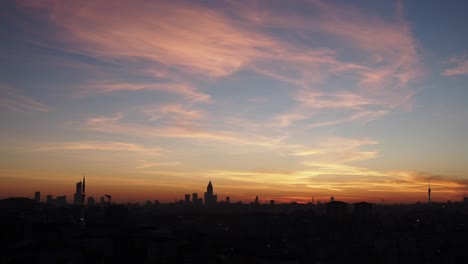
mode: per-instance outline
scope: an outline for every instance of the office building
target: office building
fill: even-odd
[[[41,194],[38,190],[36,193],[35,191],[35,195],[34,198],[35,196],[35,201],[36,203],[40,203],[41,201]]]
[[[73,204],[76,205],[81,205],[81,201],[82,197],[81,199],[82,189],[82,183],[81,181],[76,183],[76,190],[74,196],[74,200]]]

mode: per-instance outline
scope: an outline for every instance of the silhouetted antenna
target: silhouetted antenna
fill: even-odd
[[[84,211],[85,195],[86,197],[85,190],[85,174],[83,173],[82,185],[81,192],[81,216],[80,220],[81,224],[83,227],[85,226]]]

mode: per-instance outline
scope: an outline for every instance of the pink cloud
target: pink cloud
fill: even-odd
[[[64,3],[60,1],[48,1],[41,5],[47,10],[50,20],[62,29],[59,36],[66,49],[113,61],[125,60],[130,63],[138,59],[154,63],[147,70],[162,78],[179,79],[181,73],[197,79],[225,77],[245,68],[303,87],[343,73],[351,73],[359,78],[357,83],[367,90],[380,94],[396,89],[398,94],[402,94],[401,87],[421,75],[417,43],[412,37],[410,28],[401,16],[401,5],[396,11],[397,19],[392,21],[370,16],[355,8],[336,6],[327,2],[316,1],[305,4],[305,8],[312,10],[314,15],[306,16],[284,10],[279,11],[267,6],[257,5],[251,2],[244,4],[229,2],[226,9],[211,9],[199,4],[172,2],[140,2],[113,1],[112,6],[106,1]],[[317,32],[324,33],[324,39],[343,44],[335,50],[319,45],[310,46],[302,43],[305,36],[314,36]],[[267,30],[273,27],[286,32],[292,36],[284,39],[280,34],[272,34]],[[357,53],[357,59],[344,59],[344,54]],[[41,6],[33,1],[27,3],[34,8]]]
[[[253,24],[261,28],[274,28],[287,31],[289,35],[299,39],[322,32],[332,43],[343,43],[337,50],[322,49],[321,54],[317,54],[318,49],[311,53],[304,47],[286,42],[280,42],[284,48],[284,56],[291,58],[285,60],[288,66],[292,66],[290,73],[279,68],[275,69],[275,64],[271,65],[266,64],[260,71],[283,80],[293,83],[301,83],[306,88],[308,83],[319,83],[342,73],[352,73],[357,79],[357,84],[362,90],[355,88],[355,92],[368,94],[370,96],[379,97],[390,104],[395,104],[412,92],[408,83],[421,77],[425,72],[420,62],[419,45],[412,35],[411,28],[403,16],[403,6],[400,2],[396,7],[394,18],[389,20],[363,13],[360,9],[347,5],[339,6],[329,2],[313,1],[304,4],[302,9],[309,10],[312,15],[304,15],[286,10],[273,10],[267,7],[252,8],[248,6],[236,5],[243,13],[243,17]],[[340,57],[353,53],[357,58],[348,61]],[[352,89],[352,85],[345,89]]]
[[[193,103],[212,101],[211,95],[196,87],[201,83],[228,76],[245,69],[291,84],[294,91],[299,87],[299,93],[292,92],[295,100],[301,103],[290,112],[279,114],[258,128],[284,127],[318,115],[324,111],[340,111],[348,113],[344,117],[331,120],[317,121],[312,127],[324,126],[359,120],[367,122],[383,116],[398,107],[410,109],[412,96],[415,92],[408,84],[424,72],[419,60],[418,45],[412,34],[411,29],[402,16],[402,5],[397,6],[394,17],[386,18],[372,16],[357,8],[318,1],[295,3],[313,15],[302,15],[292,9],[284,10],[251,2],[242,3],[230,2],[219,8],[210,8],[201,4],[168,1],[154,2],[141,2],[113,1],[111,6],[107,0],[66,2],[61,1],[25,2],[24,6],[47,11],[50,22],[56,26],[59,48],[107,61],[143,67],[146,72],[162,81],[157,83],[137,83],[113,81],[94,82],[84,87],[82,93],[105,93],[119,91],[131,91],[152,90],[175,94]],[[197,118],[189,114],[191,109],[166,109],[165,117],[192,119]],[[198,129],[201,125],[181,124],[184,129]],[[325,84],[334,78],[341,81],[332,87]]]
[[[246,63],[253,54],[257,53],[257,47],[270,46],[270,40],[258,35],[246,32],[230,24],[222,14],[195,4],[185,3],[183,5],[168,1],[131,3],[124,1],[114,1],[110,6],[108,1],[76,1],[66,4],[60,1],[53,1],[43,5],[49,12],[50,20],[64,29],[60,37],[66,42],[68,49],[112,60],[122,58],[131,59],[135,58],[153,61],[191,73],[202,74],[211,77],[215,77],[228,75],[236,71]]]

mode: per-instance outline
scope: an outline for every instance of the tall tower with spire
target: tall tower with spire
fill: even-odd
[[[210,179],[208,186],[207,184],[207,193],[211,194],[212,196],[213,194],[213,187]]]
[[[428,203],[431,203],[431,194],[430,179],[428,182]]]
[[[81,225],[85,226],[85,211],[84,213],[85,198],[86,194],[85,193],[85,175],[83,175],[82,185],[81,192],[81,214],[80,221]]]
[[[205,206],[208,208],[216,206],[217,200],[217,195],[214,195],[213,190],[213,186],[210,180],[207,186],[207,190],[204,194],[204,196]]]

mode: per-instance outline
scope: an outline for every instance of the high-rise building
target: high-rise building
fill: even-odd
[[[260,201],[259,203],[259,198],[257,195],[254,202],[255,205],[259,205]]]
[[[36,203],[40,203],[41,201],[41,194],[38,190],[36,193],[35,191],[35,195],[34,198],[35,196],[35,201]]]
[[[228,197],[230,196],[226,197],[226,204],[230,204],[230,197]]]
[[[81,203],[82,186],[82,182],[81,181],[76,183],[76,190],[74,196],[74,205],[80,205]]]
[[[51,195],[47,195],[46,200],[48,204],[52,204],[53,202],[53,196]]]
[[[185,204],[190,204],[190,194],[185,194]]]
[[[216,206],[217,200],[217,195],[214,195],[213,192],[213,186],[210,180],[209,183],[207,186],[207,192],[204,193],[205,206],[208,207],[212,207]]]

